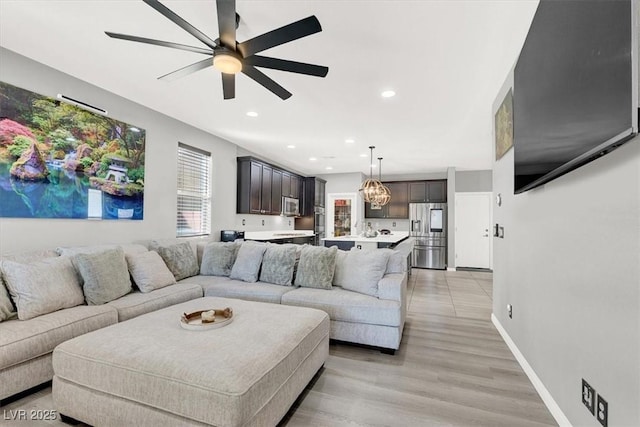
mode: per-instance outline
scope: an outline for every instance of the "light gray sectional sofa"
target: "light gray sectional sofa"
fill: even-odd
[[[388,249],[367,253],[360,251],[347,252],[309,246],[260,244],[250,242],[230,244],[200,239],[171,239],[119,246],[105,245],[80,248],[60,248],[56,251],[45,251],[0,258],[0,400],[53,379],[51,353],[57,345],[74,337],[166,307],[205,296],[215,296],[316,308],[328,312],[330,319],[330,337],[337,340],[376,346],[393,351],[399,348],[406,315],[406,264],[401,254]],[[88,305],[83,301],[68,302],[63,298],[49,298],[45,301],[38,301],[39,293],[56,292],[63,276],[68,281],[74,281],[67,270],[72,263],[78,281],[74,286],[79,287],[86,301],[99,301],[100,305]],[[114,268],[115,264],[101,265],[108,259],[127,266],[133,281],[117,291],[111,290],[123,285],[110,283],[110,279],[121,274],[122,267]]]

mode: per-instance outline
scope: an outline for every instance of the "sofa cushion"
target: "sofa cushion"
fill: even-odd
[[[112,244],[104,244],[102,245],[79,246],[65,247],[59,247],[55,249],[57,253],[62,256],[68,256],[72,257],[78,254],[92,254],[102,252],[106,250],[120,248],[124,251],[125,255],[147,252],[148,250],[144,245],[138,244],[124,244],[120,245]]]
[[[242,243],[238,252],[237,256],[230,273],[230,278],[240,280],[247,282],[255,282],[258,280],[258,276],[264,253],[267,248],[267,244],[248,241]]]
[[[85,299],[89,305],[100,305],[108,302],[127,294],[132,291],[132,286],[127,265],[125,258],[123,249],[119,247],[100,252],[90,253],[79,253],[73,257],[73,262],[83,279],[83,288]]]
[[[7,320],[17,315],[15,309],[11,300],[8,292],[3,281],[1,273],[0,274],[0,322]]]
[[[400,303],[395,301],[383,300],[370,296],[335,287],[328,290],[323,289],[301,288],[294,289],[284,294],[281,300],[282,304],[314,308],[323,310],[328,314],[331,320],[397,327],[402,323]]]
[[[169,269],[172,273],[177,281],[198,274],[199,270],[196,254],[189,242],[181,242],[164,246],[157,246],[155,249],[160,255]]]
[[[200,274],[204,275],[223,276],[229,276],[235,261],[240,245],[233,242],[211,242],[204,246],[200,270]]]
[[[0,324],[1,331],[0,336],[0,370],[50,353],[59,344],[72,338],[103,327],[117,323],[117,313],[113,308],[105,306],[89,306],[83,305],[39,316],[26,321],[16,320],[10,320]]]
[[[179,282],[182,283],[194,283],[202,286],[205,296],[215,296],[279,304],[283,295],[294,288],[262,282],[249,283],[231,279],[229,277],[217,276],[195,276]]]
[[[334,276],[336,259],[337,247],[325,248],[327,247],[304,246],[302,249],[296,274],[295,283],[296,286],[324,289],[331,289],[333,276]]]
[[[44,259],[28,264],[24,264],[6,260],[2,261],[2,268],[7,287],[16,306],[19,320],[26,320],[61,309],[73,307],[84,303],[84,298],[76,272],[71,261],[68,257],[57,257]]]
[[[141,292],[146,293],[176,283],[175,278],[158,253],[154,251],[141,252],[143,253],[126,255],[126,259],[129,271],[135,283]]]
[[[296,246],[291,244],[269,244],[263,258],[260,276],[260,281],[279,285],[291,286],[293,278],[294,268],[296,261]]]
[[[379,249],[369,250],[360,250],[356,249],[348,252],[343,258],[342,262],[336,264],[336,269],[333,284],[341,287],[345,289],[350,290],[375,297],[378,297],[378,282],[385,273],[388,261],[392,251]]]
[[[118,321],[120,322],[163,308],[204,296],[201,287],[195,284],[190,284],[182,283],[168,286],[147,293],[137,292],[133,292],[108,303],[107,305],[117,310],[118,316]]]

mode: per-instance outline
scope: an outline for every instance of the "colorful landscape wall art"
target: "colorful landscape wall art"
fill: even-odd
[[[145,140],[144,129],[104,116],[5,83],[0,81],[0,217],[48,218],[143,219]]]

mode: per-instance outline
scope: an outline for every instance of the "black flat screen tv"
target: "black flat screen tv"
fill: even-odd
[[[546,183],[613,150],[637,134],[638,116],[637,25],[631,17],[638,14],[637,5],[628,0],[541,0],[514,70],[513,113],[514,126],[515,194],[521,193]]]

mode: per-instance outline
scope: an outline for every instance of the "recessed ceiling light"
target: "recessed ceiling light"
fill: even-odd
[[[324,169],[328,170],[332,170],[334,168],[332,166],[328,166]]]
[[[382,92],[381,95],[384,98],[388,98],[392,97],[396,95],[396,92],[392,90],[386,90]]]
[[[291,149],[295,149],[297,147],[294,145],[287,145],[287,148]]]
[[[360,157],[367,157],[367,154],[363,154],[365,153],[361,154],[360,153]]]
[[[374,164],[369,165],[372,167],[370,168],[376,168],[376,165]]]
[[[345,140],[345,143],[347,143],[351,144],[355,142],[355,140],[351,138],[349,138]]]
[[[258,115],[258,113],[253,111],[250,111],[246,113],[247,116],[252,117],[257,117]]]
[[[315,157],[310,157],[309,160],[311,161],[315,161],[318,159]]]

